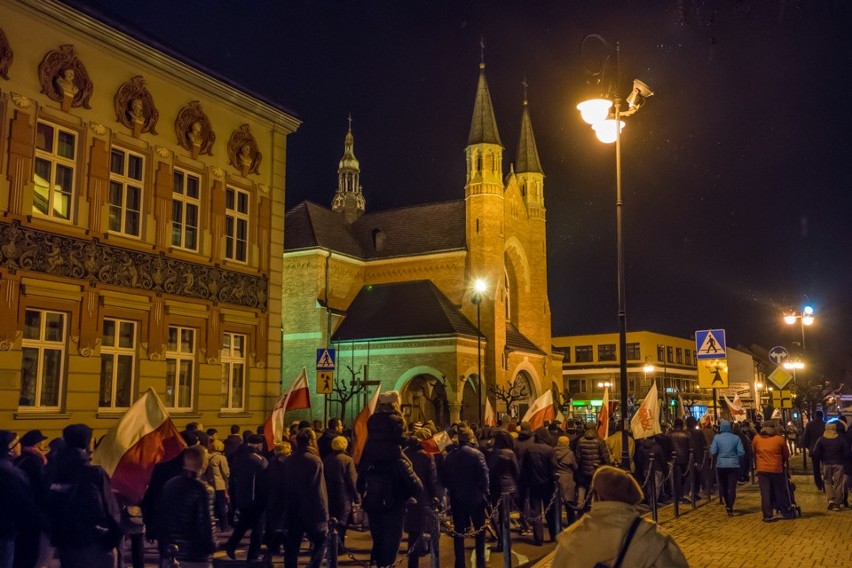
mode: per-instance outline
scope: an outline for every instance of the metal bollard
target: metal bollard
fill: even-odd
[[[499,506],[502,508],[502,529],[501,534],[503,553],[503,568],[512,568],[511,534],[510,521],[510,516],[512,501],[511,493],[502,493]]]
[[[555,490],[556,496],[554,500],[553,509],[552,515],[554,516],[554,524],[553,524],[555,532],[554,537],[559,534],[562,530],[562,507],[561,494],[559,486],[557,481],[557,485]]]
[[[337,526],[337,520],[334,518],[329,518],[329,529],[327,537],[327,547],[326,552],[327,568],[337,568],[338,564],[338,546],[339,544]]]
[[[654,454],[651,452],[649,463],[649,472],[648,476],[651,486],[650,491],[649,504],[651,507],[652,517],[655,523],[658,519],[657,506],[657,494],[656,473],[655,469],[656,465],[654,459]]]

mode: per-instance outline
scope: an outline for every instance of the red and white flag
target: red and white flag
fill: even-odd
[[[486,397],[483,424],[485,426],[496,427],[497,423],[496,416],[490,401]]]
[[[268,449],[272,449],[275,443],[283,440],[285,431],[284,416],[287,410],[292,410],[310,408],[310,396],[307,378],[306,370],[304,367],[286,393],[279,397],[264,424],[264,435]]]
[[[522,422],[529,422],[533,431],[543,426],[544,420],[553,420],[555,416],[552,391],[548,389],[537,399],[533,403],[522,418]]]
[[[598,433],[602,439],[606,439],[609,434],[610,411],[609,402],[609,387],[605,387],[605,390],[601,407],[598,416]]]
[[[353,424],[353,460],[357,465],[359,463],[367,438],[367,423],[370,417],[374,413],[378,398],[381,391],[381,386],[378,386],[375,392],[364,408],[360,411]]]
[[[645,397],[631,420],[631,430],[636,440],[662,433],[659,418],[659,399],[656,384],[653,384],[647,395]]]
[[[736,422],[744,421],[746,418],[746,412],[740,399],[738,394],[735,394],[734,401],[730,401],[727,396],[723,397],[727,405],[730,414],[733,421]]]
[[[127,411],[113,428],[106,433],[92,457],[92,463],[102,466],[110,476],[113,490],[123,496],[129,504],[135,504],[141,501],[150,479],[153,468],[157,463],[171,459],[178,455],[186,445],[168,414],[164,405],[153,389],[149,388]]]
[[[421,446],[427,454],[434,455],[439,454],[447,447],[452,444],[452,440],[446,431],[441,431],[429,438],[420,442]]]

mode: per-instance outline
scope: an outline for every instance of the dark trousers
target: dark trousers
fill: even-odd
[[[687,463],[681,464],[673,461],[672,466],[673,493],[672,498],[674,500],[679,500],[684,496],[683,489],[684,480],[688,482],[688,477],[684,478],[689,470],[690,465]]]
[[[439,522],[435,513],[428,506],[410,505],[407,511],[405,523],[408,534],[408,568],[417,568],[419,564],[419,558],[427,554],[437,555],[440,535]]]
[[[503,528],[507,525],[506,521],[511,512],[502,506],[504,502],[500,493],[493,494],[492,495],[492,509],[498,509],[498,519],[497,523],[492,523],[497,539],[497,550],[499,551],[503,549]],[[515,503],[516,501],[517,492],[509,493],[510,497],[506,502]]]
[[[788,483],[785,473],[780,473],[758,472],[758,482],[761,495],[761,508],[764,519],[773,517],[773,510],[776,506],[786,519],[792,516],[791,506],[788,493],[788,488],[784,485]]]
[[[740,468],[717,468],[720,490],[726,507],[729,511],[733,509],[736,496],[736,491]]]
[[[352,511],[352,507],[351,503],[344,503],[341,507],[329,511],[329,517],[337,520],[337,524],[336,526],[340,545],[344,544],[349,521]]]
[[[824,484],[822,476],[822,465],[821,460],[816,458],[811,453],[811,459],[814,482],[816,486],[820,491],[824,491]]]
[[[231,548],[237,548],[246,532],[251,530],[249,545],[247,555],[247,559],[256,559],[260,552],[261,544],[263,533],[263,503],[253,503],[248,507],[241,507],[239,510],[239,519],[230,538],[226,545]]]
[[[226,531],[229,525],[228,516],[228,505],[226,497],[226,490],[215,490],[214,499],[214,511],[220,531]]]
[[[403,530],[405,509],[403,505],[390,511],[380,512],[368,512],[370,532],[373,541],[370,562],[380,568],[394,564],[401,543]]]
[[[453,504],[452,514],[455,531],[460,533],[467,532],[471,526],[471,521],[475,530],[480,529],[485,523],[486,511],[484,502],[481,505],[470,508],[466,508]],[[475,538],[476,568],[485,568],[485,530],[478,532]],[[465,568],[465,539],[462,537],[454,537],[454,552],[455,560],[454,564],[455,568]]]
[[[327,532],[323,530],[318,530],[314,527],[309,528],[302,526],[298,520],[294,520],[289,524],[285,541],[284,564],[285,568],[297,568],[298,564],[298,559],[302,538],[306,535],[313,548],[306,568],[318,568],[321,564],[325,554],[326,543],[327,539]]]
[[[529,487],[530,510],[531,518],[533,522],[533,536],[535,544],[541,544],[543,541],[543,528],[542,515],[553,496],[553,487],[550,485],[540,485]],[[555,539],[556,535],[555,520],[552,514],[546,514],[548,530],[551,540]]]

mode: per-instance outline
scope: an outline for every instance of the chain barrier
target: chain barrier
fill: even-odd
[[[553,506],[556,500],[560,494],[558,484],[549,502],[546,507],[538,517],[528,517],[521,512],[521,515],[526,522],[531,524],[538,522],[547,522],[547,514]]]
[[[447,521],[447,515],[441,515],[435,511],[432,512],[433,515],[443,527],[445,533],[454,538],[472,538],[477,536],[488,529],[489,525],[489,522],[494,522],[502,503],[498,503],[498,505],[491,508],[491,512],[487,514],[481,527],[464,533],[460,532],[454,530],[454,526]]]

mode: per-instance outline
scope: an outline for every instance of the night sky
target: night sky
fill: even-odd
[[[308,199],[329,207],[337,182],[336,171],[350,112],[368,211],[463,198],[464,155],[480,61],[480,39],[484,37],[486,70],[508,169],[517,149],[524,77],[545,180],[550,294],[554,335],[617,331],[614,146],[600,144],[575,109],[595,58],[581,55],[581,40],[592,32],[621,43],[621,93],[626,96],[634,76],[648,83],[656,93],[639,113],[629,119],[622,141],[628,330],[651,330],[689,338],[696,329],[725,328],[729,345],[784,345],[793,351],[800,334],[780,319],[785,308],[800,308],[805,293],[817,310],[817,324],[806,330],[807,359],[815,371],[839,382],[852,366],[852,143],[852,3],[841,0],[468,1],[275,1],[68,1],[119,24],[142,39],[154,40],[223,77],[293,111],[304,123],[289,141],[287,208]]]

